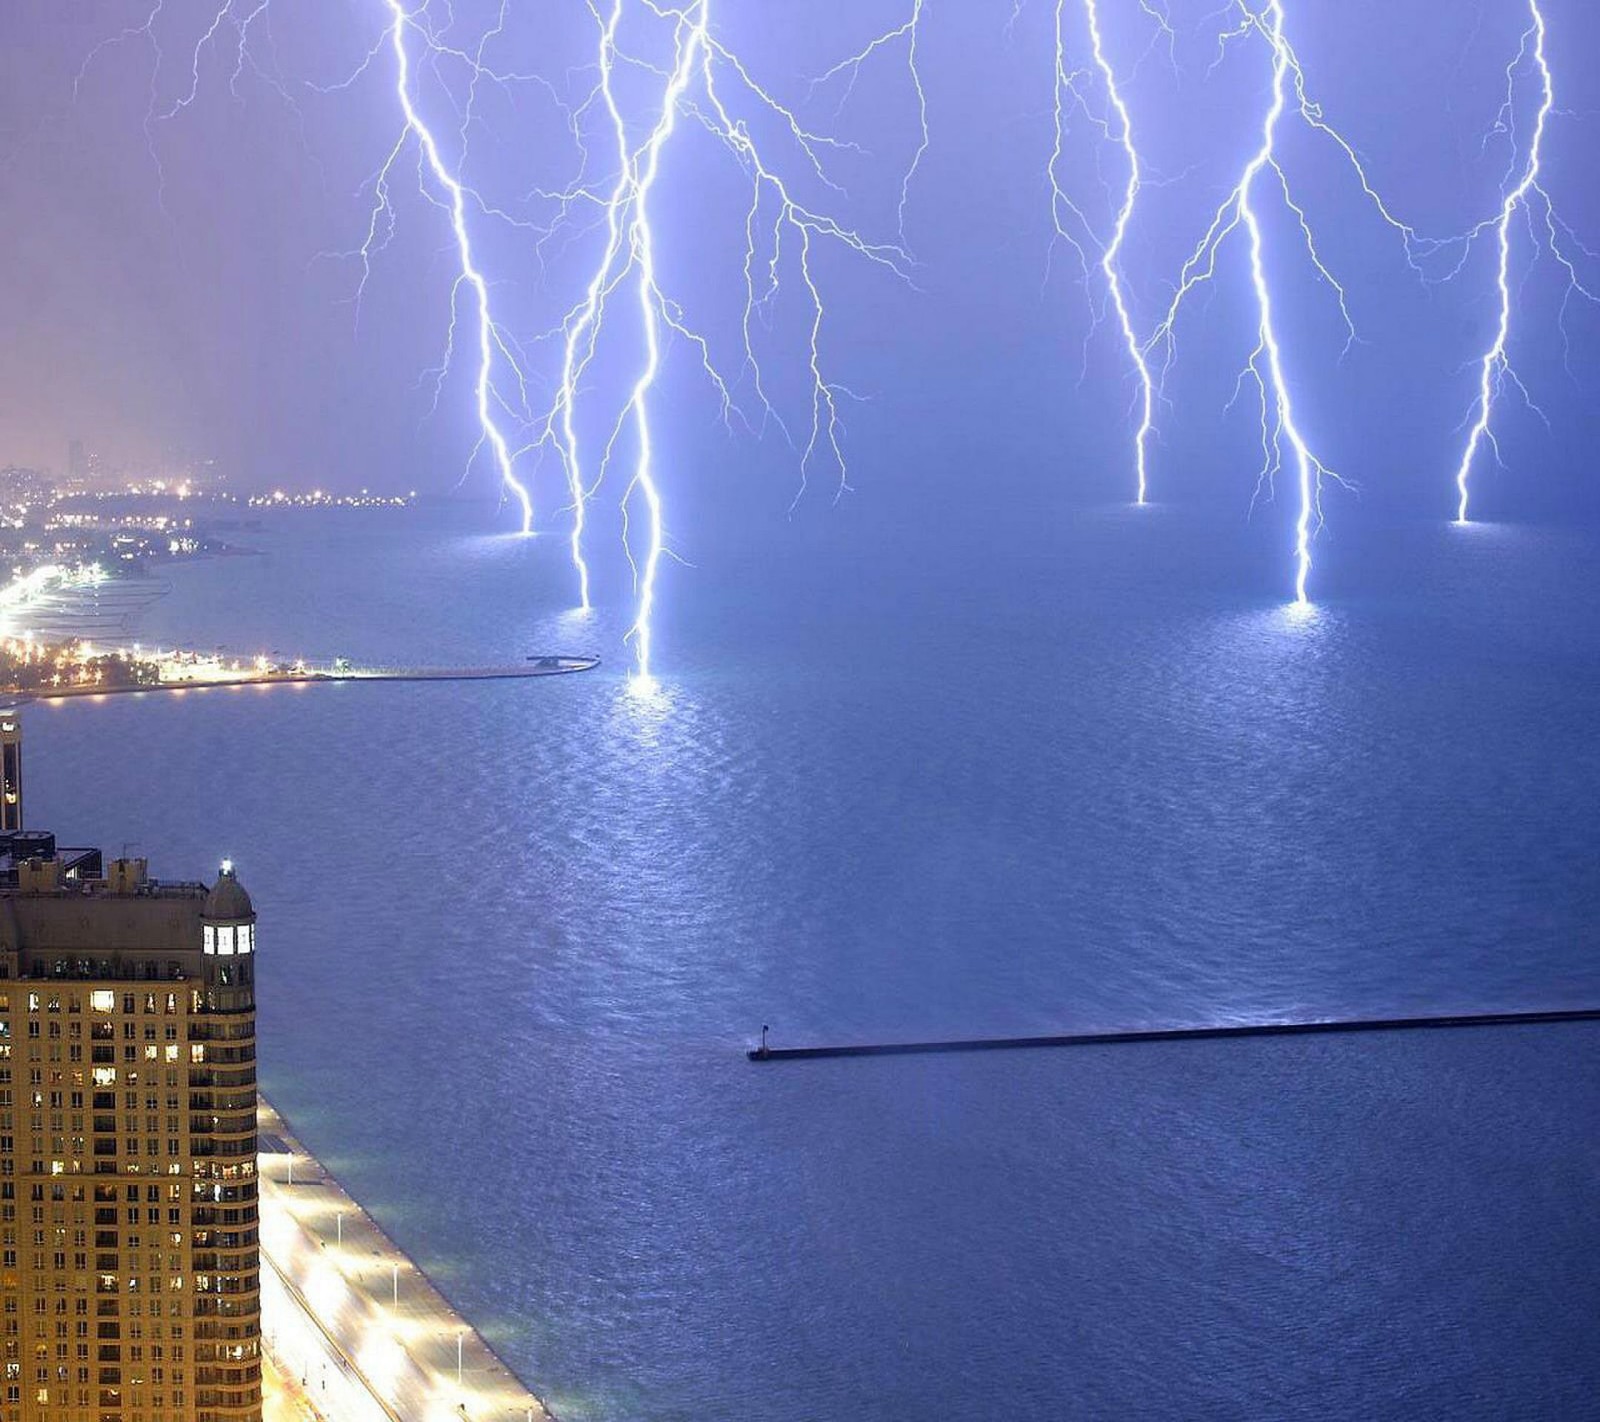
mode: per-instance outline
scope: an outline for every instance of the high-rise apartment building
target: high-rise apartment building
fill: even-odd
[[[215,884],[154,881],[143,859],[102,860],[98,851],[62,849],[47,832],[0,832],[0,1422],[259,1422],[261,1411],[254,1000],[255,914],[249,897],[226,862]]]

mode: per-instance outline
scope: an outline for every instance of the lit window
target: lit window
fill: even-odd
[[[217,933],[218,939],[217,951],[219,955],[233,956],[234,952],[234,928],[225,926],[219,929]]]
[[[93,1011],[108,1013],[115,1011],[115,992],[107,990],[96,990],[91,993],[91,1007]]]
[[[203,953],[210,955],[215,954],[215,930],[212,926],[208,925],[203,928]]]
[[[247,925],[237,928],[237,950],[239,954],[250,954],[253,950],[253,928]]]

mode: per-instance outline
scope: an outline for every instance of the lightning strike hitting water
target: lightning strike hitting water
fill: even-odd
[[[625,234],[625,210],[635,185],[634,159],[628,147],[626,127],[615,97],[613,81],[618,29],[622,16],[622,0],[616,0],[601,26],[599,50],[601,80],[600,92],[613,127],[616,143],[616,179],[605,206],[607,238],[602,257],[591,277],[583,300],[565,319],[562,372],[554,403],[544,423],[543,442],[556,438],[569,489],[573,519],[569,540],[570,555],[578,578],[580,611],[591,611],[590,573],[583,549],[587,502],[593,491],[583,478],[576,419],[579,381],[594,357],[606,297],[622,278],[616,274]]]
[[[656,280],[654,236],[649,220],[648,201],[659,171],[661,151],[675,126],[679,105],[705,43],[709,0],[699,0],[698,5],[683,15],[676,38],[677,58],[664,97],[661,116],[646,146],[641,170],[637,173],[631,240],[636,270],[636,291],[646,353],[644,364],[632,388],[628,404],[637,443],[633,475],[623,494],[624,544],[634,569],[638,598],[636,615],[627,637],[635,646],[638,681],[643,688],[652,685],[651,656],[656,577],[663,548],[662,503],[655,475],[648,397],[659,370],[662,319],[665,309]],[[642,559],[635,557],[629,535],[629,507],[636,493],[643,496],[647,512],[646,546]],[[608,103],[615,107],[607,70]]]
[[[1546,22],[1536,0],[1528,0],[1529,25],[1522,35],[1518,53],[1506,69],[1507,92],[1496,129],[1512,138],[1512,171],[1516,164],[1514,101],[1518,69],[1529,62],[1538,83],[1539,101],[1520,176],[1504,193],[1497,217],[1474,230],[1470,237],[1492,228],[1496,241],[1497,319],[1493,337],[1479,362],[1479,378],[1473,416],[1455,476],[1457,500],[1456,523],[1468,523],[1470,472],[1483,445],[1487,444],[1498,461],[1499,449],[1492,427],[1493,403],[1508,381],[1529,398],[1509,361],[1508,348],[1512,300],[1510,282],[1512,223],[1519,213],[1524,215],[1535,246],[1543,245],[1564,269],[1568,282],[1566,300],[1575,291],[1592,301],[1600,298],[1580,281],[1574,264],[1561,247],[1552,199],[1540,183],[1543,141],[1554,103],[1554,84],[1546,56]],[[1542,204],[1543,238],[1534,224],[1534,202]]]
[[[1293,462],[1297,497],[1294,543],[1295,604],[1307,606],[1312,542],[1323,521],[1322,497],[1327,482],[1346,483],[1314,453],[1297,420],[1276,315],[1258,203],[1257,179],[1269,172],[1277,181],[1283,203],[1298,228],[1304,252],[1315,274],[1332,289],[1346,332],[1346,351],[1356,338],[1345,289],[1322,259],[1307,213],[1295,197],[1277,154],[1278,129],[1294,95],[1293,111],[1315,131],[1333,140],[1353,169],[1365,198],[1380,219],[1403,238],[1408,263],[1417,270],[1417,253],[1437,249],[1394,216],[1373,187],[1354,148],[1324,120],[1320,107],[1309,98],[1303,68],[1286,34],[1282,0],[1269,0],[1257,10],[1246,0],[1232,0],[1238,23],[1221,37],[1221,44],[1255,34],[1266,41],[1272,56],[1271,99],[1263,119],[1259,145],[1247,161],[1235,186],[1216,210],[1201,241],[1185,261],[1165,316],[1146,345],[1146,354],[1164,348],[1162,373],[1171,368],[1175,322],[1190,293],[1214,277],[1220,245],[1236,228],[1245,230],[1250,283],[1257,315],[1257,342],[1240,374],[1240,384],[1252,382],[1258,394],[1262,464],[1257,477],[1257,495],[1273,487],[1287,453]]]
[[[1263,126],[1261,146],[1247,165],[1237,192],[1236,212],[1248,230],[1250,269],[1259,315],[1259,339],[1248,366],[1262,400],[1264,434],[1267,428],[1266,411],[1269,387],[1274,408],[1273,446],[1281,450],[1281,440],[1287,439],[1294,453],[1299,500],[1299,508],[1295,526],[1296,546],[1295,602],[1306,605],[1313,513],[1321,521],[1321,483],[1328,470],[1311,452],[1294,418],[1292,402],[1273,316],[1270,288],[1264,267],[1262,231],[1252,200],[1255,179],[1270,162],[1282,177],[1274,158],[1277,125],[1285,106],[1284,86],[1289,65],[1282,34],[1283,16],[1279,0],[1273,0],[1268,9],[1273,47],[1273,99]],[[1259,362],[1264,351],[1270,379],[1263,379]]]
[[[556,448],[565,470],[573,508],[571,555],[579,578],[581,606],[589,607],[589,576],[583,549],[587,504],[603,482],[624,428],[635,439],[634,468],[622,494],[624,546],[635,577],[636,612],[627,640],[634,646],[637,682],[648,687],[659,562],[667,551],[650,402],[670,333],[690,345],[715,392],[725,426],[736,419],[756,432],[772,423],[798,449],[802,495],[813,460],[825,450],[838,472],[841,491],[849,486],[838,400],[850,393],[824,375],[821,348],[826,312],[822,289],[813,269],[813,243],[820,238],[844,247],[905,277],[909,265],[899,245],[871,242],[840,221],[801,202],[773,165],[768,164],[752,132],[751,121],[735,114],[718,75],[725,69],[738,93],[795,146],[815,179],[834,194],[841,192],[827,174],[827,154],[855,147],[805,127],[798,115],[757,82],[750,69],[711,32],[710,0],[679,8],[642,0],[642,10],[673,27],[672,66],[663,74],[660,108],[648,135],[635,149],[615,84],[625,0],[614,0],[604,14],[590,3],[599,31],[598,90],[614,146],[616,171],[605,194],[570,191],[561,200],[599,204],[604,213],[604,242],[582,298],[563,320],[562,376],[550,408],[533,443]],[[683,308],[661,287],[650,201],[662,168],[662,155],[683,117],[691,119],[730,150],[752,185],[746,216],[741,374],[748,376],[762,424],[753,428],[737,406],[734,382],[714,362],[709,341],[689,325]],[[809,430],[801,446],[769,396],[755,329],[779,293],[786,241],[811,313],[804,354],[811,387]],[[592,460],[586,460],[576,428],[582,382],[595,360],[611,297],[631,281],[638,320],[639,364],[610,434]],[[818,83],[848,71],[852,86],[862,63],[891,40],[905,39],[924,134],[899,187],[902,216],[910,182],[925,150],[925,100],[915,66],[915,28],[923,5],[915,0],[911,19],[827,72]]]
[[[1263,235],[1255,205],[1255,182],[1268,169],[1280,179],[1286,203],[1297,213],[1314,264],[1332,282],[1318,259],[1301,211],[1295,206],[1276,156],[1277,127],[1286,107],[1286,85],[1290,71],[1290,53],[1283,37],[1282,0],[1270,0],[1259,14],[1238,0],[1241,22],[1230,38],[1256,30],[1266,35],[1272,50],[1271,100],[1263,120],[1259,146],[1246,163],[1238,181],[1217,210],[1203,239],[1186,261],[1168,311],[1150,344],[1168,343],[1168,364],[1171,358],[1170,340],[1180,307],[1193,289],[1213,277],[1220,243],[1241,225],[1247,234],[1250,279],[1257,312],[1257,340],[1239,379],[1253,381],[1258,393],[1263,464],[1258,475],[1258,489],[1271,486],[1282,466],[1284,444],[1288,445],[1294,461],[1299,505],[1295,526],[1295,602],[1304,606],[1308,601],[1307,585],[1311,566],[1310,545],[1314,522],[1320,520],[1322,480],[1331,473],[1311,450],[1296,421],[1273,310],[1271,287],[1266,270]]]

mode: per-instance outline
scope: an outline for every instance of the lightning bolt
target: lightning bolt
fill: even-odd
[[[570,554],[578,580],[581,612],[591,611],[590,571],[583,551],[587,501],[594,491],[583,478],[576,418],[580,380],[594,358],[608,294],[622,281],[617,269],[628,233],[627,211],[637,178],[625,126],[613,85],[618,29],[622,16],[622,0],[615,0],[608,16],[603,21],[591,0],[590,8],[600,26],[599,59],[601,79],[599,89],[615,135],[617,168],[614,186],[604,204],[607,237],[602,256],[591,277],[584,298],[565,319],[561,379],[539,443],[557,440],[570,494],[573,518],[569,541]],[[563,210],[580,195],[570,192],[562,195]]]
[[[1232,0],[1237,24],[1220,37],[1219,52],[1231,41],[1253,35],[1264,38],[1272,55],[1270,100],[1262,121],[1259,143],[1182,268],[1166,313],[1145,347],[1146,353],[1163,349],[1162,376],[1170,367],[1176,350],[1173,341],[1176,320],[1189,295],[1214,277],[1220,247],[1235,230],[1244,229],[1249,277],[1257,318],[1257,341],[1241,371],[1235,395],[1249,382],[1257,390],[1262,458],[1255,493],[1271,490],[1287,459],[1292,463],[1297,499],[1293,554],[1295,604],[1308,606],[1312,542],[1323,521],[1323,493],[1327,483],[1347,483],[1314,452],[1298,421],[1275,310],[1259,208],[1258,179],[1270,173],[1300,234],[1303,249],[1315,275],[1331,288],[1346,330],[1346,351],[1357,337],[1345,290],[1323,259],[1307,213],[1295,197],[1276,150],[1280,123],[1291,107],[1310,128],[1334,141],[1354,170],[1362,192],[1380,219],[1403,238],[1408,264],[1420,272],[1419,258],[1445,244],[1429,242],[1393,214],[1371,183],[1356,150],[1325,121],[1321,108],[1309,97],[1302,66],[1286,34],[1283,0],[1269,0],[1257,10],[1244,0]]]
[[[392,233],[395,218],[389,191],[390,174],[405,150],[408,137],[416,140],[425,169],[444,196],[442,200],[424,190],[424,195],[447,213],[460,270],[452,291],[451,319],[445,358],[446,370],[453,359],[458,294],[463,286],[471,287],[477,314],[477,362],[474,390],[480,436],[472,457],[487,444],[491,449],[503,490],[519,504],[523,534],[531,533],[534,513],[530,491],[516,476],[514,452],[496,410],[506,413],[508,403],[495,384],[496,360],[505,361],[525,399],[525,379],[510,341],[493,317],[488,283],[475,261],[468,221],[468,190],[442,154],[437,138],[420,113],[412,96],[412,61],[407,42],[408,31],[417,30],[425,46],[433,46],[432,37],[400,0],[383,0],[391,17],[386,36],[394,61],[395,96],[404,117],[404,127],[374,182],[374,202],[367,239],[360,250],[364,286],[382,224]]]
[[[124,27],[120,32],[99,42],[86,55],[74,79],[72,92],[74,104],[80,98],[83,85],[96,60],[101,54],[128,42],[143,39],[151,54],[151,68],[146,107],[142,122],[142,130],[149,155],[156,172],[158,204],[164,216],[171,218],[165,206],[166,174],[154,138],[154,125],[158,118],[160,79],[165,56],[156,33],[156,27],[162,16],[165,0],[154,0],[142,23]]]
[[[1109,115],[1096,116],[1080,86],[1085,75],[1067,68],[1064,26],[1066,0],[1057,0],[1055,15],[1055,143],[1048,168],[1057,233],[1073,246],[1086,273],[1085,239],[1101,248],[1098,263],[1123,341],[1137,377],[1139,420],[1134,439],[1137,504],[1146,504],[1148,492],[1147,448],[1154,425],[1155,386],[1145,349],[1135,333],[1120,258],[1142,185],[1142,164],[1134,140],[1132,118],[1118,84],[1117,75],[1106,54],[1100,23],[1098,0],[1083,0],[1094,62],[1106,94]],[[1070,95],[1106,139],[1120,148],[1127,166],[1127,177],[1109,241],[1096,242],[1088,217],[1062,186],[1057,174],[1066,145],[1066,95]],[[1165,17],[1141,4],[1169,36]],[[1062,214],[1069,214],[1084,237],[1068,226]]]
[[[907,77],[916,97],[917,109],[917,145],[900,180],[898,201],[896,211],[900,245],[906,246],[906,210],[909,203],[910,190],[931,143],[928,115],[928,102],[919,67],[919,38],[924,5],[923,0],[912,0],[911,12],[903,23],[871,38],[860,50],[835,64],[812,81],[810,88],[814,92],[840,75],[848,76],[836,112],[841,111],[854,90],[863,65],[878,52],[904,40]]]
[[[582,297],[563,320],[563,361],[560,381],[535,445],[555,444],[566,475],[573,516],[568,548],[579,582],[580,610],[590,611],[590,574],[584,551],[587,503],[601,484],[624,427],[631,424],[636,442],[634,470],[621,498],[624,551],[633,570],[637,604],[627,638],[634,646],[638,688],[653,686],[650,668],[656,577],[665,546],[648,398],[660,369],[663,323],[683,332],[697,347],[726,408],[730,400],[725,383],[710,362],[706,342],[685,327],[658,284],[649,199],[659,173],[661,153],[676,126],[680,106],[705,40],[705,8],[677,15],[674,62],[665,82],[659,117],[639,151],[630,147],[626,121],[618,100],[615,81],[623,0],[615,0],[604,17],[592,0],[589,8],[599,27],[598,91],[615,140],[616,174],[609,194],[602,198],[578,188],[558,195],[563,212],[582,201],[600,202],[605,215],[605,244]],[[610,298],[633,275],[643,349],[641,365],[601,453],[594,479],[585,476],[577,420],[581,383],[595,358]],[[641,554],[634,551],[632,510],[639,500],[645,505],[646,546]]]
[[[696,7],[680,14],[676,46],[677,56],[664,97],[661,116],[646,145],[642,165],[635,165],[636,192],[630,237],[637,276],[635,286],[647,356],[633,385],[627,408],[634,426],[637,444],[634,471],[622,497],[625,545],[638,589],[636,617],[626,637],[635,647],[638,684],[642,689],[652,686],[651,659],[656,578],[663,549],[662,502],[654,471],[654,451],[647,398],[659,371],[661,351],[661,326],[668,309],[656,281],[654,234],[649,220],[648,200],[659,171],[661,151],[673,131],[681,101],[707,40],[708,0],[700,0]],[[636,495],[643,497],[647,515],[646,547],[641,561],[633,552],[629,511]],[[617,114],[609,69],[603,70],[608,106]]]
[[[239,81],[248,66],[287,99],[287,92],[275,75],[263,70],[253,57],[250,45],[250,33],[253,26],[267,15],[271,0],[246,0],[246,5],[236,10],[236,0],[226,0],[196,42],[191,55],[189,89],[154,119],[165,122],[172,119],[195,102],[199,93],[203,55],[209,45],[221,46],[219,36],[225,24],[234,29],[234,65],[229,77],[229,91],[237,98]],[[160,8],[159,4],[145,24],[151,27]]]
[[[1132,118],[1117,86],[1115,73],[1106,56],[1100,29],[1097,0],[1085,0],[1094,60],[1101,73],[1118,125],[1117,137],[1127,159],[1128,176],[1121,205],[1117,214],[1112,238],[1102,251],[1101,266],[1129,356],[1138,374],[1140,417],[1135,436],[1135,452],[1137,481],[1136,502],[1142,506],[1147,500],[1147,446],[1154,419],[1154,385],[1146,357],[1134,331],[1119,268],[1119,258],[1141,186],[1141,163],[1133,139]]]
[[[227,0],[217,9],[195,43],[190,56],[188,89],[163,109],[161,105],[161,75],[167,59],[156,30],[166,11],[166,0],[154,0],[142,21],[102,40],[86,54],[73,80],[73,101],[77,102],[93,65],[100,55],[130,41],[142,40],[152,55],[146,106],[141,125],[147,149],[157,177],[157,204],[165,217],[173,219],[166,206],[167,173],[156,142],[156,127],[176,118],[195,103],[201,87],[203,59],[208,48],[221,49],[223,27],[232,26],[234,57],[228,80],[230,94],[239,98],[239,82],[248,68],[286,103],[303,127],[303,115],[280,75],[257,58],[251,44],[251,33],[259,21],[265,28],[270,22],[270,0]]]
[[[826,376],[822,353],[827,306],[813,264],[814,243],[828,240],[907,279],[910,264],[901,244],[871,242],[848,224],[800,200],[778,169],[767,161],[725,85],[778,125],[823,188],[841,194],[827,172],[827,156],[857,146],[814,131],[755,78],[747,65],[712,32],[710,0],[677,7],[641,0],[641,10],[673,27],[671,68],[660,69],[622,54],[618,38],[625,3],[614,0],[605,12],[589,0],[598,31],[598,95],[614,144],[616,171],[603,192],[580,188],[557,195],[563,210],[590,203],[602,209],[604,240],[583,296],[564,317],[562,377],[533,443],[556,449],[564,469],[573,510],[570,546],[584,608],[589,607],[589,574],[583,551],[587,504],[604,482],[624,430],[632,431],[635,461],[621,496],[624,549],[634,576],[636,609],[627,637],[634,650],[636,686],[652,686],[653,619],[660,562],[668,552],[650,404],[670,335],[693,348],[729,429],[735,419],[758,435],[770,421],[799,455],[801,498],[814,460],[825,455],[837,469],[840,493],[848,487],[839,401],[852,393]],[[750,182],[751,198],[745,212],[740,374],[747,377],[762,416],[760,427],[745,418],[706,338],[691,326],[683,308],[661,286],[651,205],[664,152],[683,117],[701,126],[731,153]],[[804,356],[811,387],[808,433],[801,445],[769,396],[755,332],[781,287],[786,247],[810,309]],[[637,318],[640,358],[626,396],[592,465],[580,444],[577,419],[583,382],[595,359],[612,297],[630,285]],[[824,74],[818,83],[848,71],[851,85],[864,60],[892,41],[904,39],[919,110],[919,143],[900,184],[897,214],[903,219],[911,181],[926,150],[926,102],[916,67],[915,37],[923,0],[914,0],[911,18]],[[646,138],[632,147],[614,79],[621,61],[658,73],[663,77],[659,111]]]
[[[472,50],[447,42],[431,21],[429,0],[383,0],[386,22],[354,70],[336,83],[305,86],[326,95],[349,89],[388,54],[393,60],[393,93],[404,122],[369,184],[373,200],[362,240],[355,252],[320,255],[355,258],[361,269],[354,296],[358,312],[378,255],[397,229],[393,185],[397,167],[414,151],[419,194],[447,216],[457,263],[443,359],[434,371],[434,405],[455,358],[464,297],[470,299],[475,317],[477,362],[473,388],[479,436],[466,467],[487,447],[499,473],[502,489],[519,507],[523,533],[531,531],[534,505],[527,485],[518,477],[510,430],[527,406],[527,383],[517,345],[508,330],[495,318],[489,281],[477,259],[472,230],[476,216],[502,220],[546,238],[548,231],[493,206],[462,177],[480,83],[538,82],[561,104],[555,89],[537,74],[501,73],[485,64],[486,47],[504,30],[509,0],[500,0],[498,17]],[[171,12],[166,0],[153,0],[142,20],[101,41],[84,58],[73,86],[77,98],[94,62],[108,49],[135,41],[151,51],[152,65],[144,129],[164,198],[165,175],[154,141],[155,128],[193,107],[199,97],[207,55],[233,51],[229,87],[234,94],[247,67],[275,89],[300,114],[281,79],[252,53],[252,31],[267,24],[270,0],[221,0],[199,31],[189,56],[187,84],[168,104],[161,99],[160,77],[166,59],[157,30]],[[470,80],[452,125],[459,155],[452,164],[437,129],[426,120],[415,88],[422,67],[443,60],[465,66]]]
[[[1272,52],[1271,98],[1262,122],[1259,145],[1242,168],[1241,175],[1214,215],[1202,239],[1185,262],[1166,315],[1149,343],[1150,349],[1165,343],[1170,367],[1174,326],[1186,297],[1214,276],[1220,245],[1241,226],[1247,237],[1250,281],[1257,315],[1257,342],[1240,373],[1239,387],[1249,380],[1258,393],[1262,462],[1256,488],[1271,487],[1282,468],[1285,444],[1294,462],[1298,502],[1294,541],[1295,603],[1308,604],[1307,588],[1311,567],[1310,544],[1315,525],[1320,522],[1322,482],[1331,472],[1312,451],[1295,418],[1293,399],[1285,370],[1265,261],[1263,234],[1255,204],[1256,179],[1267,170],[1279,179],[1286,203],[1297,216],[1314,266],[1335,287],[1343,310],[1343,291],[1319,259],[1302,209],[1295,204],[1276,156],[1278,126],[1287,105],[1287,85],[1293,64],[1291,52],[1284,38],[1282,0],[1270,0],[1260,13],[1238,0],[1239,24],[1223,41],[1256,31],[1266,37]]]
[[[1506,96],[1495,131],[1507,133],[1513,148],[1508,183],[1516,168],[1515,97],[1518,69],[1530,62],[1538,83],[1539,101],[1520,176],[1503,191],[1498,215],[1472,232],[1471,238],[1492,227],[1496,242],[1497,319],[1492,340],[1478,362],[1478,386],[1471,423],[1455,474],[1458,525],[1469,522],[1469,482],[1473,464],[1486,443],[1498,462],[1500,449],[1492,428],[1493,406],[1507,382],[1513,384],[1531,404],[1528,392],[1513,369],[1508,354],[1512,301],[1510,282],[1513,221],[1522,213],[1536,248],[1544,246],[1563,268],[1568,280],[1562,308],[1563,331],[1567,304],[1575,291],[1593,302],[1600,297],[1581,282],[1574,262],[1563,249],[1557,232],[1565,229],[1556,216],[1550,196],[1541,183],[1542,150],[1547,124],[1554,105],[1554,83],[1546,55],[1546,23],[1537,0],[1528,0],[1529,24],[1522,34],[1518,52],[1506,69]],[[1535,224],[1537,203],[1542,210],[1543,237]]]
[[[1327,470],[1309,447],[1296,422],[1275,324],[1270,289],[1264,265],[1262,229],[1252,199],[1256,177],[1269,166],[1283,180],[1285,201],[1294,206],[1275,156],[1276,129],[1285,107],[1284,85],[1289,69],[1288,49],[1283,40],[1283,15],[1280,0],[1272,0],[1267,9],[1273,52],[1272,100],[1262,127],[1261,145],[1247,163],[1234,200],[1235,221],[1243,221],[1248,233],[1250,273],[1258,310],[1258,342],[1245,368],[1258,387],[1261,404],[1263,440],[1271,439],[1273,451],[1280,451],[1286,439],[1294,454],[1299,505],[1295,526],[1295,600],[1300,606],[1308,603],[1307,584],[1311,567],[1310,544],[1313,515],[1321,522],[1321,482]],[[1263,467],[1269,479],[1281,454],[1267,454]],[[1307,244],[1317,265],[1321,267],[1307,230]],[[1274,425],[1269,429],[1268,415],[1269,393]],[[1264,354],[1267,368],[1265,377],[1260,364]]]

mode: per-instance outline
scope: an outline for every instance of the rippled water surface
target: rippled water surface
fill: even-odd
[[[781,529],[668,574],[655,696],[628,691],[619,616],[572,622],[556,541],[482,537],[464,516],[303,516],[261,531],[262,555],[179,567],[138,628],[143,639],[452,665],[595,648],[600,671],[540,682],[216,691],[39,708],[29,712],[30,815],[70,838],[135,844],[167,874],[198,874],[231,852],[262,913],[262,1080],[297,1129],[565,1418],[702,1419],[1599,1415],[1600,1039],[1591,1026],[752,1067],[742,1053],[766,1021],[778,1042],[1213,1022],[1280,1016],[1599,1004],[1600,546],[1590,537],[1505,528],[1354,534],[1324,556],[1324,606],[1290,616],[1254,541],[1154,511],[1076,515],[1063,528],[935,550],[853,531]]]

